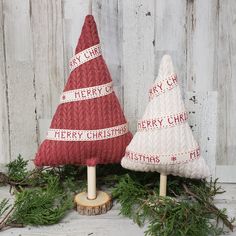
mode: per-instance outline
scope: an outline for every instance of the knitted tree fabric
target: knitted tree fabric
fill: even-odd
[[[35,166],[54,166],[66,164],[77,164],[93,166],[97,164],[119,163],[132,136],[128,129],[126,120],[122,111],[118,100],[113,90],[110,74],[101,53],[100,44],[96,24],[92,15],[87,15],[85,20],[76,50],[76,55],[72,57],[69,64],[71,72],[60,99],[60,103],[53,118],[46,138],[40,146],[35,159]]]
[[[155,82],[149,92],[150,101],[142,118],[138,123],[137,128],[137,132],[134,136],[130,144],[127,146],[125,155],[121,163],[124,168],[139,171],[156,171],[160,173],[170,174],[184,177],[195,178],[204,178],[209,176],[209,170],[204,160],[200,154],[200,149],[194,138],[191,130],[187,122],[188,114],[185,110],[184,104],[181,95],[180,89],[177,82],[177,78],[174,72],[171,56],[165,55],[162,59],[160,64],[159,73]]]

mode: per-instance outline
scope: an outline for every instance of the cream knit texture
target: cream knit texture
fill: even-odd
[[[188,122],[182,122],[170,127],[157,128],[138,130],[129,144],[126,149],[126,154],[121,161],[121,165],[125,168],[137,171],[156,171],[160,173],[170,174],[183,177],[200,179],[208,177],[210,174],[209,169],[199,152],[199,147],[195,139],[189,126]],[[173,88],[165,91],[159,95],[152,97],[141,120],[146,120],[155,119],[158,117],[172,116],[177,114],[186,112],[179,85],[178,85]],[[164,80],[173,77],[175,74],[171,58],[169,55],[164,55],[161,61],[158,75],[154,85],[159,83]],[[133,153],[142,154],[142,159],[137,156],[132,158],[127,153]],[[157,161],[151,161],[155,159],[144,158],[148,156],[155,156]],[[197,155],[196,152],[190,157],[189,153],[193,152],[193,150],[198,150]]]

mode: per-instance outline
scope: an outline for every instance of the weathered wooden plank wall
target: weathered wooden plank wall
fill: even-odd
[[[8,107],[6,116],[8,118],[10,157],[16,157],[19,153],[21,149],[25,157],[31,157],[33,149],[37,148],[37,135],[36,131],[37,123],[35,109],[36,109],[35,102],[35,84],[33,63],[32,44],[32,31],[30,21],[30,5],[28,1],[15,0],[17,1],[2,1],[3,17],[2,25],[3,24],[4,51],[5,53],[5,76],[7,87],[7,95]],[[4,157],[9,161],[9,157]]]
[[[141,117],[147,103],[147,92],[157,74],[161,56],[165,53],[169,53],[173,58],[190,115],[190,123],[195,135],[199,141],[204,155],[211,167],[213,175],[220,176],[223,181],[236,181],[236,174],[234,173],[236,149],[236,112],[236,96],[234,92],[236,88],[236,1],[228,0],[117,0],[93,0],[93,13],[97,22],[103,49],[103,53],[113,78],[115,89],[129,121],[131,130],[135,131],[137,119]],[[0,0],[0,166],[14,159],[20,153],[27,159],[32,159],[40,142],[44,137],[52,116],[58,103],[59,97],[69,72],[67,64],[74,51],[88,7],[88,1],[80,0]]]
[[[9,135],[9,130],[8,103],[8,86],[6,74],[6,70],[5,51],[5,47],[4,42],[5,40],[3,32],[4,28],[3,29],[3,24],[0,24],[0,33],[1,31],[0,38],[0,163],[6,163],[10,160],[10,156]],[[0,17],[2,23],[3,21],[3,5],[1,1],[0,8]]]
[[[64,87],[64,68],[63,33],[63,27],[62,8],[61,1],[30,1],[30,18],[32,37],[33,63],[34,72],[35,106],[35,112],[37,124],[37,144],[45,135],[42,130],[45,120],[52,116],[58,103],[58,98]]]

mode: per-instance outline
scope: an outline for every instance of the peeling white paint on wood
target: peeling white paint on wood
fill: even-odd
[[[36,116],[38,128],[41,131],[40,120],[46,118],[51,118],[54,113],[58,103],[60,95],[64,87],[64,68],[63,39],[62,30],[63,26],[62,17],[62,7],[60,1],[52,0],[54,1],[31,1],[30,9],[31,13],[31,24],[33,48],[33,57],[34,83],[36,106]],[[41,135],[37,139],[42,140]]]
[[[236,1],[226,0],[220,0],[219,21],[219,27],[218,50],[218,71],[216,83],[218,88],[218,125],[217,148],[217,163],[220,165],[236,165],[236,97],[236,91],[235,93],[236,85]]]
[[[211,168],[213,176],[222,176],[232,169],[230,165],[236,166],[235,156],[236,152],[236,95],[234,91],[236,87],[236,29],[236,2],[231,0],[193,0],[189,1],[175,0],[113,0],[93,0],[93,14],[97,22],[104,56],[109,68],[115,85],[115,89],[123,107],[132,131],[135,132],[137,119],[142,116],[148,101],[148,90],[154,81],[158,71],[158,66],[161,56],[165,53],[169,53],[173,58],[181,85],[183,95],[190,110],[190,122],[203,151],[203,155],[207,160]],[[80,0],[55,0],[51,1],[21,0],[0,0],[0,166],[15,158],[20,153],[27,159],[32,159],[37,149],[38,144],[43,140],[53,114],[59,101],[59,97],[69,73],[68,62],[74,52],[84,19],[88,11],[88,1]],[[190,99],[195,93],[198,104],[194,104]],[[236,181],[236,177],[232,175],[227,181]]]
[[[154,30],[155,19],[154,15],[155,7],[154,0],[150,1],[123,1],[123,45],[122,43],[123,51],[123,64],[122,62],[123,69],[122,78],[124,89],[124,110],[129,122],[129,127],[133,133],[136,129],[136,125],[137,119],[140,119],[146,107],[148,99],[148,91],[151,86],[154,79],[154,46],[155,28]]]
[[[217,89],[214,84],[217,68],[217,58],[218,22],[219,0],[198,0],[196,1],[187,1],[188,7],[187,18],[188,16],[187,27],[187,41],[188,45],[187,50],[187,87],[189,91],[213,91]]]
[[[6,73],[5,49],[4,28],[3,5],[1,1],[0,4],[0,55],[0,169],[4,167],[4,165],[8,163],[10,160],[9,133],[8,106],[8,97],[8,95],[7,97],[8,89],[8,83]]]
[[[34,74],[33,65],[32,42],[32,32],[30,22],[30,8],[29,1],[13,0],[11,1],[3,1],[4,27],[4,35],[6,72],[6,76],[8,88],[7,95],[8,93],[8,103],[9,129],[11,154],[11,158],[14,159],[20,153],[27,159],[31,159],[37,147],[37,126],[35,110],[36,108],[35,103]]]
[[[189,92],[186,94],[186,98],[185,102],[187,109],[189,113],[189,124],[197,141],[198,141],[201,148],[201,154],[208,164],[209,165],[212,177],[215,178],[216,176],[215,170],[216,166],[216,159],[211,157],[216,156],[216,139],[217,117],[217,92],[213,91],[208,92]]]
[[[180,84],[183,91],[185,91],[186,85],[186,54],[187,50],[186,43],[187,39],[186,30],[186,5],[189,1],[175,0],[176,1],[170,0],[165,1],[161,0],[157,0],[155,4],[155,58],[155,76],[157,76],[159,64],[162,56],[166,53],[171,55]]]

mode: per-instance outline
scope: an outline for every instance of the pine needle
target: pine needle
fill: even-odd
[[[138,176],[128,174],[122,177],[113,190],[113,195],[121,205],[121,214],[131,218],[140,226],[147,224],[146,236],[184,236],[188,235],[195,236],[200,236],[220,235],[225,232],[223,226],[220,227],[218,223],[219,219],[232,231],[234,219],[230,220],[223,210],[218,209],[213,202],[215,195],[220,194],[223,192],[217,185],[217,180],[209,183],[201,180],[192,180],[176,177],[170,177],[168,183],[169,197],[159,197],[159,182],[154,184],[146,175],[146,179],[150,180],[150,183],[139,180]],[[154,179],[158,179],[157,173]]]
[[[131,218],[140,226],[147,225],[145,236],[214,236],[222,234],[225,226],[232,230],[234,219],[229,219],[226,213],[225,209],[221,210],[214,205],[214,197],[224,192],[217,183],[217,180],[208,182],[201,180],[193,180],[170,176],[168,178],[168,197],[159,197],[159,174],[127,171],[119,165],[97,165],[97,183],[99,188],[113,188],[113,196],[121,205],[120,213],[125,216]],[[8,173],[0,173],[0,183],[9,185],[14,191],[15,199],[14,203],[10,204],[8,199],[3,199],[0,203],[0,231],[12,227],[22,227],[28,225],[48,225],[58,223],[73,207],[73,197],[75,193],[86,189],[86,168],[82,167],[67,165],[62,167],[52,168],[44,168],[28,170],[28,163],[20,155],[16,160],[7,165]],[[223,225],[218,223],[222,221]]]

